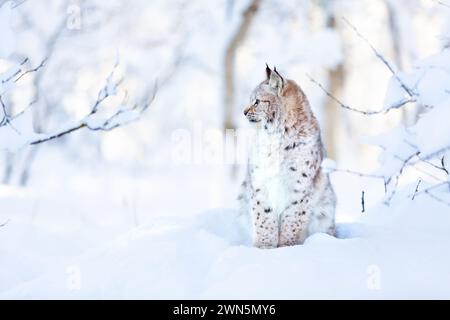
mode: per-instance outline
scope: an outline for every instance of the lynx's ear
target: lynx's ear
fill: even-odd
[[[266,64],[266,70],[265,68],[266,75],[266,79],[269,80],[271,75],[272,71],[269,67],[267,63]]]
[[[280,75],[276,69],[276,67],[275,66],[273,72],[270,73],[269,80],[269,86],[279,94],[280,94],[284,86],[284,80],[282,76]]]

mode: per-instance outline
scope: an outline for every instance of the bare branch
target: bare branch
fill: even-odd
[[[429,187],[423,190],[419,191],[416,192],[416,196],[429,192],[433,190],[438,189],[444,186],[450,186],[450,181],[446,181],[441,183],[440,183]]]
[[[1,121],[0,122],[0,127],[8,125],[17,133],[20,134],[18,130],[12,125],[12,121],[14,118],[9,115],[6,110],[6,106],[3,100],[3,98],[0,94],[0,103],[3,114],[3,117]]]
[[[46,138],[39,139],[29,142],[30,145],[35,145],[39,144],[55,139],[60,138],[68,134],[83,128],[86,127],[86,124],[82,123],[77,125],[76,125],[64,130],[62,130],[56,133],[54,133],[45,137]]]
[[[446,169],[445,162],[445,157],[444,155],[441,159],[441,164],[442,168],[441,169],[445,172],[446,172],[447,175],[449,175],[449,171]]]
[[[360,33],[356,27],[352,24],[344,17],[342,17],[343,21],[355,32],[357,36],[363,40],[370,48],[378,59],[385,65],[402,88],[408,96],[408,98],[404,98],[386,108],[379,110],[365,110],[352,107],[344,103],[327,90],[324,86],[310,76],[311,75],[306,74],[308,78],[322,90],[328,97],[334,101],[341,107],[348,110],[365,115],[374,115],[386,113],[392,110],[398,109],[402,107],[407,104],[417,102],[416,98],[418,95],[415,91],[406,85],[396,72],[394,68],[380,52],[373,46],[369,40]]]
[[[444,159],[445,157],[443,156],[440,161],[441,165],[440,166],[433,163],[428,160],[421,158],[423,157],[418,156],[418,159],[423,162],[439,170],[441,170],[445,172],[448,176],[449,173],[444,164]]]
[[[362,211],[360,212],[364,213],[365,211],[365,193],[366,192],[362,191],[361,199]]]
[[[1,81],[1,84],[5,84],[11,81],[18,82],[21,78],[30,73],[36,72],[40,69],[44,67],[48,59],[48,58],[43,59],[40,64],[36,67],[28,70],[23,70],[22,68],[29,60],[29,58],[25,58],[19,65],[19,68],[9,76]]]
[[[337,98],[324,87],[324,86],[314,79],[308,74],[305,75],[310,79],[311,83],[312,82],[318,86],[326,95],[334,101],[341,107],[348,110],[365,115],[373,115],[384,114],[392,110],[401,108],[402,107],[407,104],[412,103],[417,101],[413,98],[409,98],[403,99],[395,104],[392,105],[385,109],[374,111],[375,110],[367,111],[351,107],[341,101]]]
[[[390,195],[387,196],[385,200],[385,204],[389,205],[391,201],[395,194],[396,194],[399,181],[402,174],[405,169],[408,165],[409,162],[416,156],[420,154],[420,152],[418,151],[412,154],[404,160],[403,161],[402,165],[399,170],[398,174],[391,176],[388,180],[387,178],[386,184],[388,185],[393,181],[391,180],[395,180],[394,183],[393,188],[390,194]]]
[[[444,147],[436,151],[424,156],[422,156],[421,160],[424,161],[424,160],[428,160],[439,157],[440,156],[444,153],[448,151],[450,151],[450,145],[445,147]],[[448,173],[447,169],[444,170]]]
[[[53,133],[45,135],[45,133],[42,138],[37,138],[28,142],[29,145],[36,145],[56,139],[60,138],[66,135],[84,128],[86,128],[92,131],[110,131],[119,127],[123,126],[139,119],[140,115],[145,112],[156,97],[157,88],[157,84],[155,83],[153,90],[149,93],[141,104],[137,104],[129,108],[120,108],[111,116],[101,121],[97,121],[96,125],[92,124],[92,116],[97,113],[102,106],[102,104],[111,94],[109,87],[113,74],[114,70],[107,79],[105,86],[99,91],[97,98],[92,107],[90,112],[80,121],[66,128]],[[119,117],[126,114],[131,114],[135,115],[121,122]],[[122,80],[115,82],[113,86],[114,90],[118,87]]]
[[[10,220],[9,219],[7,220],[3,223],[0,224],[0,228],[6,226],[9,222]]]
[[[376,56],[389,70],[400,85],[410,98],[411,98],[418,95],[402,81],[392,66],[382,54],[380,54],[378,50],[373,46],[369,40],[360,33],[356,27],[352,24],[344,17],[342,17],[343,21],[355,32],[357,36],[363,40],[371,49]]]
[[[13,121],[17,118],[21,116],[30,108],[37,102],[35,101],[30,102],[28,106],[24,109],[18,113],[13,116],[9,115],[6,110],[6,106],[3,100],[3,98],[1,94],[0,96],[0,106],[3,113],[3,117],[1,121],[0,122],[0,127],[8,125],[13,129],[17,132],[16,133],[20,134],[20,133],[12,124]]]
[[[412,197],[412,200],[414,200],[417,193],[419,189],[419,187],[422,181],[420,178],[416,186],[414,193]]]
[[[95,123],[92,118],[99,110],[102,106],[102,103],[110,97],[116,95],[116,91],[124,79],[116,81],[113,80],[114,73],[117,67],[117,63],[108,77],[104,86],[100,89],[96,100],[91,107],[89,112],[82,120],[56,132],[49,134],[37,134],[31,137],[26,144],[35,145],[59,138],[78,130],[85,128],[94,131],[109,131],[137,120],[142,113],[146,111],[155,98],[157,90],[157,86],[156,81],[154,88],[147,95],[142,102],[131,107],[121,107],[115,113],[103,120],[97,120]],[[0,120],[0,127],[8,125],[20,136],[20,132],[13,126],[13,121],[25,113],[35,102],[30,102],[29,106],[14,116],[10,116],[1,95],[0,96],[0,109],[3,114]],[[25,75],[36,71],[45,66],[46,59],[44,59],[39,66],[30,70],[15,72],[15,78],[14,82],[19,81]],[[24,65],[29,59],[25,59],[20,65]],[[6,81],[11,81],[14,77],[9,77]],[[126,105],[126,100],[123,104]]]
[[[431,0],[434,2],[440,5],[450,9],[450,5],[442,1],[438,0]]]
[[[36,72],[40,69],[44,67],[46,62],[47,62],[48,58],[44,58],[38,66],[32,69],[28,70],[27,70],[23,72],[19,75],[18,76],[14,81],[14,82],[18,82],[22,77],[30,73]]]
[[[425,191],[425,194],[437,201],[448,206],[450,206],[450,202],[447,201],[443,199],[428,191]]]
[[[332,168],[322,167],[325,171],[333,173],[346,173],[359,176],[360,177],[372,178],[376,179],[380,179],[384,180],[385,178],[384,176],[380,175],[371,174],[367,174],[355,171],[344,169],[336,169]]]
[[[449,175],[449,171],[445,165],[444,153],[450,151],[449,145],[427,155],[422,154],[417,146],[407,141],[405,141],[412,149],[411,154],[405,159],[394,154],[393,156],[402,162],[399,169],[387,179],[383,177],[362,174],[355,172],[348,172],[362,177],[366,176],[376,178],[383,178],[384,182],[386,196],[385,199],[385,204],[389,205],[396,193],[398,188],[399,182],[406,168],[422,162],[442,171]],[[359,32],[357,28],[353,25],[343,16],[344,21],[356,34],[360,38],[367,44],[375,55],[388,69],[405,93],[407,97],[390,106],[378,111],[372,110],[365,110],[352,107],[347,105],[337,98],[318,82],[307,74],[307,77],[315,84],[330,98],[342,108],[365,115],[374,115],[386,113],[391,110],[398,109],[409,103],[417,102],[419,95],[415,90],[417,84],[412,88],[406,85],[397,73],[394,68],[382,54]],[[426,194],[432,198],[440,202],[450,206],[450,203],[430,191],[444,185],[450,186],[450,182],[446,181],[438,184],[419,192],[420,185],[423,180],[419,180],[412,196],[413,201],[418,194]],[[442,181],[442,178],[437,177],[430,173],[419,168],[414,168],[432,177],[438,181]],[[434,159],[440,157],[440,166],[428,160]],[[364,190],[361,199],[363,210],[364,212]],[[388,186],[390,186],[390,191],[388,195]],[[450,94],[450,89],[445,92]],[[345,169],[340,171],[346,172]],[[431,106],[423,106],[426,107],[433,107]],[[417,160],[412,160],[417,157]]]

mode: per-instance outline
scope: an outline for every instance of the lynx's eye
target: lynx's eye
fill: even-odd
[[[259,104],[260,100],[259,99],[255,99],[254,104],[256,106]]]

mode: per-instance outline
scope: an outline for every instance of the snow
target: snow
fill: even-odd
[[[401,125],[393,129],[377,136],[366,136],[361,139],[366,143],[376,145],[380,147],[383,150],[378,159],[380,166],[375,173],[376,173],[387,178],[391,176],[402,168],[406,159],[417,151],[417,149],[414,145],[415,137],[410,130]]]
[[[450,81],[450,49],[444,49],[443,51],[416,62],[413,69],[409,72],[399,72],[398,76],[404,84],[415,92],[420,103],[429,106],[435,106],[441,103],[445,100],[449,98],[448,89]],[[396,78],[391,77],[387,90],[384,105],[385,109],[397,102],[402,101],[405,97],[405,92]]]
[[[420,118],[415,126],[417,144],[419,148],[425,156],[431,154],[446,146],[450,146],[450,128],[449,124],[450,114],[450,94],[447,100],[429,111],[420,116]]]
[[[80,221],[75,224],[77,214],[71,211],[71,199],[61,200],[59,221],[43,207],[31,222],[20,215],[27,206],[33,206],[33,197],[20,189],[5,188],[0,190],[0,196],[8,211],[9,223],[0,230],[0,252],[2,259],[0,270],[0,299],[48,298],[76,299],[80,298],[157,299],[271,299],[356,298],[360,299],[381,298],[450,298],[450,259],[447,254],[450,243],[448,207],[435,201],[424,195],[386,207],[369,200],[369,212],[362,214],[351,208],[359,199],[349,200],[344,196],[355,193],[355,187],[348,184],[351,179],[364,179],[337,172],[332,178],[339,200],[337,238],[322,234],[313,235],[302,245],[263,251],[251,246],[248,220],[233,208],[209,210],[201,214],[185,215],[168,214],[152,215],[149,221],[136,227],[114,230],[116,206],[114,201],[99,210],[105,213],[102,227]],[[94,199],[87,196],[96,192],[87,189],[83,200],[72,191],[74,209],[80,200],[87,206],[105,203],[106,195]],[[352,211],[352,219],[342,219]],[[51,207],[58,208],[52,199]],[[95,218],[87,213],[86,219]],[[368,193],[378,193],[369,189]]]

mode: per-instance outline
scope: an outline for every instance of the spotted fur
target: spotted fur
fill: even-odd
[[[249,211],[252,219],[255,246],[261,248],[272,248],[300,244],[310,235],[317,232],[323,232],[334,235],[335,219],[335,196],[327,174],[321,170],[321,164],[324,154],[318,123],[312,112],[307,98],[299,86],[293,80],[285,80],[276,69],[272,70],[266,67],[267,79],[257,86],[251,97],[251,103],[243,112],[254,128],[254,133],[246,178],[243,184],[244,192],[241,198],[244,203],[243,208]]]

